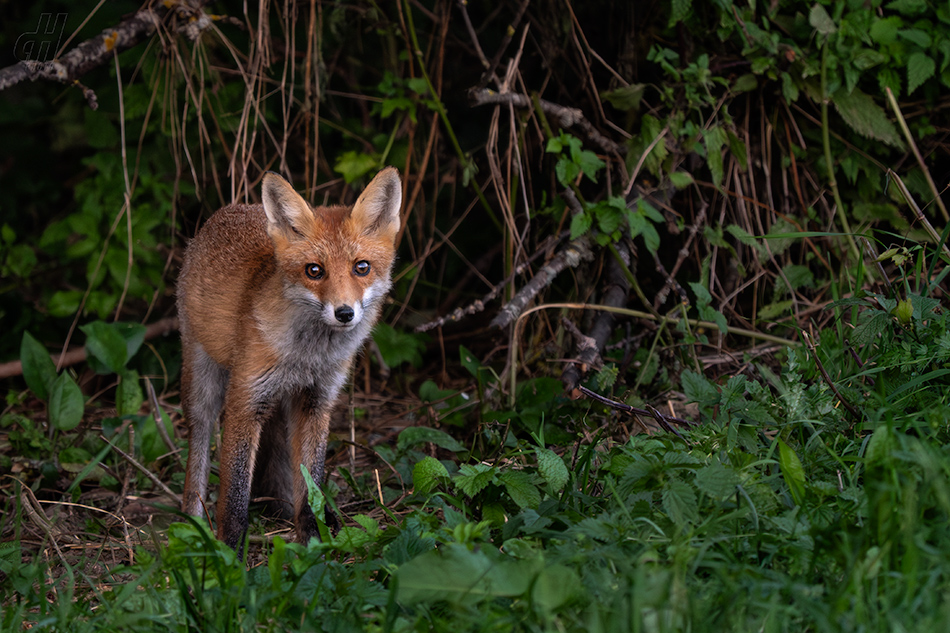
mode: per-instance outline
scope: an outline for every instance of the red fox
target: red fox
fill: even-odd
[[[399,171],[390,167],[377,174],[352,207],[310,207],[280,175],[269,173],[263,177],[262,205],[229,205],[214,214],[188,246],[179,278],[177,299],[183,352],[182,406],[191,431],[182,511],[195,516],[203,516],[210,464],[210,444],[215,420],[222,414],[222,440],[220,446],[220,488],[216,512],[218,538],[240,552],[246,533],[252,487],[285,502],[291,497],[297,538],[302,544],[318,534],[317,523],[307,501],[307,487],[299,466],[303,464],[318,484],[323,478],[331,413],[356,354],[377,321],[391,282],[402,195]]]

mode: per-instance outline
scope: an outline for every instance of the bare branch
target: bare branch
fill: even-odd
[[[114,27],[107,28],[95,37],[80,44],[61,57],[52,61],[24,60],[0,70],[0,91],[28,79],[32,81],[42,79],[68,83],[77,82],[80,77],[111,59],[113,55],[133,47],[151,36],[161,22],[170,16],[177,16],[183,19],[177,30],[194,41],[212,22],[212,18],[200,9],[211,0],[189,0],[180,3],[158,2],[141,10]],[[83,89],[91,107],[95,108],[95,100],[90,98],[88,89]]]

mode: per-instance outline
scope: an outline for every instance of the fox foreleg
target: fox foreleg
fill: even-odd
[[[317,485],[322,485],[325,469],[325,463],[332,405],[315,387],[298,395],[294,400],[291,412],[291,466],[293,473],[293,487],[296,531],[298,543],[307,544],[312,537],[319,537],[318,524],[314,513],[309,504],[307,484],[301,471],[301,464],[306,468]]]

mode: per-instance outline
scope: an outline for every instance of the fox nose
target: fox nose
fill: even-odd
[[[334,313],[335,317],[340,323],[345,324],[349,323],[354,317],[354,311],[352,307],[348,305],[344,305],[335,309]]]

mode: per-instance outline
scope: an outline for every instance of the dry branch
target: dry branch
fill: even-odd
[[[576,128],[593,143],[605,152],[609,153],[622,154],[626,153],[626,148],[601,134],[585,117],[580,109],[562,106],[539,98],[540,106],[546,115],[555,119],[562,128]],[[529,96],[518,93],[507,92],[501,93],[486,89],[474,89],[468,92],[472,106],[493,105],[512,105],[516,107],[528,109],[533,108],[533,103]]]
[[[0,91],[28,79],[32,81],[42,79],[68,83],[77,82],[84,74],[108,61],[116,54],[131,48],[150,37],[165,19],[175,15],[183,20],[176,29],[194,41],[212,22],[212,18],[200,9],[211,0],[188,0],[181,2],[157,2],[137,12],[117,25],[104,30],[98,35],[78,45],[60,58],[50,61],[24,60],[0,70]],[[95,97],[91,90],[83,88],[91,107],[95,108]]]
[[[178,317],[167,317],[146,327],[145,340],[168,334],[178,329]],[[64,367],[83,362],[87,357],[85,346],[68,350],[65,354],[52,354],[51,359],[56,367]],[[0,380],[22,374],[22,365],[20,360],[0,364]]]

